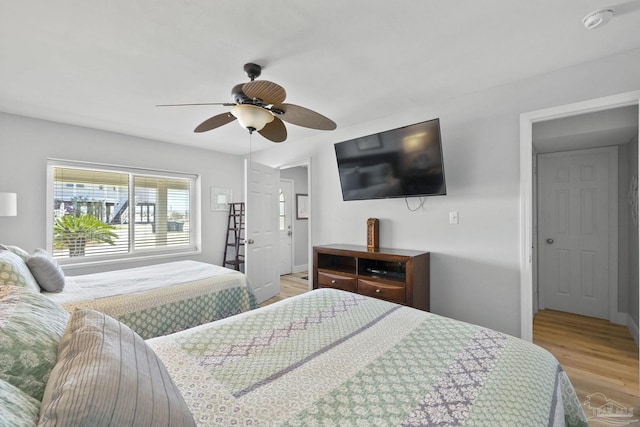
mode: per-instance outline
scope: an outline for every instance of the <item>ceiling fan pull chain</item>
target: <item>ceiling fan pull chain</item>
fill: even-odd
[[[252,147],[252,138],[253,132],[250,132],[249,135],[249,170],[251,170],[251,165]]]

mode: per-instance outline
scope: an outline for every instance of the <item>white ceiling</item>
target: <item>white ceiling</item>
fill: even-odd
[[[191,0],[44,0],[24,1],[0,0],[0,111],[243,155],[248,149],[246,132],[236,122],[203,134],[193,134],[193,128],[205,119],[229,108],[220,106],[158,108],[155,104],[197,102],[230,102],[230,90],[235,84],[247,81],[242,64],[253,61],[263,66],[262,78],[278,83],[287,90],[287,101],[322,113],[337,122],[336,140],[342,129],[369,123],[398,111],[413,109],[427,101],[431,106],[451,98],[640,47],[640,5],[638,1],[576,0],[397,1]],[[583,15],[604,7],[613,7],[617,14],[607,26],[587,32],[581,24]],[[286,143],[302,143],[320,132],[287,124],[289,137]],[[256,135],[253,150],[269,147],[271,143]]]
[[[621,107],[537,123],[533,124],[533,145],[538,153],[543,153],[574,150],[616,145],[628,144],[638,132],[638,123],[639,119],[638,104],[629,106]]]

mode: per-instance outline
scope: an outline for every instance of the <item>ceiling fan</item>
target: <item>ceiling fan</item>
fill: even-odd
[[[275,83],[264,80],[254,80],[261,75],[262,67],[254,63],[248,63],[243,66],[245,71],[251,82],[236,84],[231,91],[234,102],[222,103],[161,104],[156,106],[178,106],[219,105],[231,107],[230,111],[213,116],[200,123],[193,131],[197,133],[205,132],[219,127],[236,120],[251,133],[257,131],[264,137],[274,142],[284,142],[287,137],[287,131],[283,121],[300,126],[320,130],[334,130],[337,126],[332,120],[318,113],[306,108],[284,102],[286,95],[285,88]]]

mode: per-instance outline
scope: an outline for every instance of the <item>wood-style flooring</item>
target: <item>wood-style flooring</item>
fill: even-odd
[[[594,415],[584,403],[592,393],[600,393],[628,409],[633,408],[634,414],[639,414],[635,418],[640,421],[640,407],[638,347],[626,326],[617,325],[603,319],[599,319],[551,310],[541,310],[535,316],[533,324],[533,342],[548,350],[557,358],[572,382],[587,417]],[[594,421],[592,425],[602,425]]]
[[[640,420],[640,404],[638,346],[625,326],[613,324],[605,320],[550,310],[541,310],[536,314],[533,324],[533,342],[546,349],[557,358],[569,376],[587,416],[593,415],[584,403],[590,394],[600,393],[637,414],[634,418]],[[308,281],[302,278],[307,276],[307,272],[281,276],[281,289],[279,295],[261,304],[263,306],[308,291]],[[598,426],[603,424],[595,420],[589,425]]]
[[[274,297],[260,304],[260,306],[264,306],[308,291],[309,281],[304,277],[308,277],[308,272],[303,272],[301,273],[297,273],[280,276],[280,293]]]

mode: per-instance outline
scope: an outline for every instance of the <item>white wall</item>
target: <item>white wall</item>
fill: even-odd
[[[18,217],[0,217],[0,242],[19,246],[29,251],[46,246],[46,158],[57,158],[200,174],[202,198],[202,254],[191,258],[218,264],[222,263],[228,212],[210,211],[210,186],[233,188],[234,199],[242,202],[243,161],[241,157],[113,133],[0,113],[0,192],[14,192],[18,194]],[[79,274],[167,261],[167,259],[150,261],[76,269],[65,268],[66,274]]]
[[[427,99],[413,111],[392,114],[374,124],[342,129],[339,122],[337,131],[318,134],[316,139],[299,144],[292,140],[253,155],[254,160],[273,166],[291,163],[302,158],[311,158],[311,188],[312,244],[347,243],[366,244],[366,218],[380,218],[380,246],[431,251],[431,306],[433,312],[500,330],[516,336],[520,336],[519,150],[519,114],[526,112],[639,89],[640,49],[629,52],[466,96],[452,99],[438,105],[431,105]],[[423,208],[415,212],[408,211],[404,199],[343,202],[341,195],[333,143],[425,120],[439,117],[441,122],[448,196],[427,198]],[[448,225],[448,211],[459,211],[460,224]],[[418,199],[409,199],[409,204],[415,207]]]

